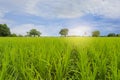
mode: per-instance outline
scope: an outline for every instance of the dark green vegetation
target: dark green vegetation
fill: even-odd
[[[68,35],[68,31],[70,31],[66,28],[62,29],[61,29],[59,33],[61,36],[67,36]]]
[[[68,37],[70,38],[0,38],[0,80],[119,80],[120,78],[120,38],[74,38]]]
[[[100,35],[100,31],[97,30],[92,32],[92,37],[99,37]]]
[[[35,29],[31,29],[28,33],[27,31],[27,35],[30,36],[35,36],[33,37],[37,36],[41,36],[39,35],[43,34]]]
[[[9,36],[11,34],[10,30],[7,26],[6,24],[0,24],[0,36]]]
[[[106,36],[111,37],[120,37],[120,34],[110,33]]]

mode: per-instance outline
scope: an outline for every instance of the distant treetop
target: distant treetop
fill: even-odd
[[[65,36],[65,38],[68,34],[68,31],[70,31],[66,28],[62,29],[61,29],[59,33],[61,35]]]

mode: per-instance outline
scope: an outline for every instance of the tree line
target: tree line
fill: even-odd
[[[23,35],[18,35],[14,33],[11,33],[9,27],[5,24],[0,24],[0,37],[4,37],[8,36],[11,37],[23,37]],[[92,32],[92,37],[120,37],[120,34],[110,33],[109,34],[104,36],[100,36],[100,31],[98,30],[96,30]],[[36,29],[31,29],[30,31],[26,32],[28,34],[24,36],[32,37],[33,35],[33,37],[38,36],[38,37],[41,36],[42,33]],[[65,36],[65,38],[68,34],[69,30],[70,29],[64,28],[60,30],[59,33],[61,36]]]

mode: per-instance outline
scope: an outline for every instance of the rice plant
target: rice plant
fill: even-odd
[[[39,38],[2,38],[1,36],[0,41],[0,80],[119,80],[120,78],[120,48],[120,38],[101,38],[79,37],[65,37],[67,38],[61,37],[51,37],[47,38],[43,37]]]

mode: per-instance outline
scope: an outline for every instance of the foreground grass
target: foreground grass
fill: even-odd
[[[120,38],[72,38],[68,37],[70,38],[0,38],[0,80],[119,80],[120,78]]]

